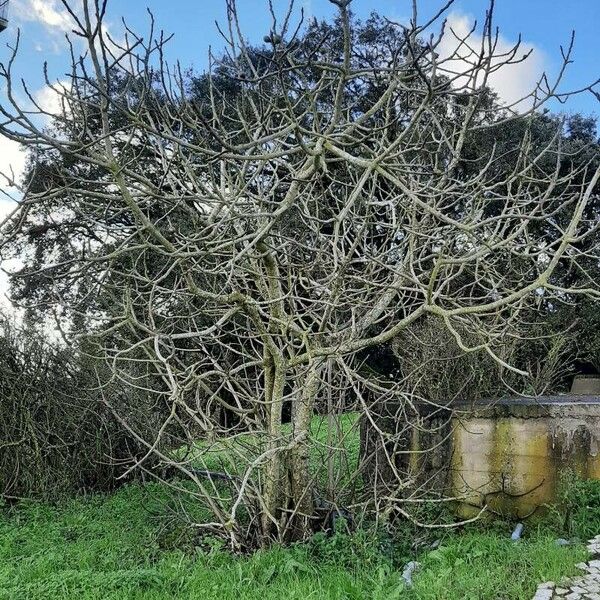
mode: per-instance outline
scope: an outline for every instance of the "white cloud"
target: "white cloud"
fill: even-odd
[[[39,105],[41,109],[53,115],[55,115],[61,112],[61,97],[54,87],[46,86],[35,93],[34,97],[37,104]]]
[[[0,199],[0,222],[4,220],[18,205],[14,202],[9,200]]]
[[[18,183],[24,171],[27,159],[26,149],[20,144],[0,134],[0,202],[4,201],[8,195],[18,198],[20,194],[14,186],[9,186],[9,179]],[[34,99],[42,110],[47,111],[48,115],[40,115],[37,119],[34,114],[39,110],[26,100],[23,101],[23,107],[30,111],[30,117],[41,127],[49,125],[52,119],[52,115],[58,115],[64,113],[60,95],[55,89],[45,86],[33,94]],[[68,82],[62,81],[54,85],[57,90],[64,86],[68,89]],[[0,221],[3,214],[0,206]]]
[[[26,162],[26,154],[20,144],[4,136],[0,135],[0,188],[9,193],[15,191],[8,187],[7,179],[1,174],[11,177],[11,169],[15,179],[18,180],[23,173]]]
[[[71,19],[67,11],[59,7],[57,0],[30,0],[34,14],[37,16],[37,19],[48,27],[55,27],[67,32],[71,26]]]
[[[531,51],[531,55],[526,60],[513,64],[507,65],[491,74],[487,84],[497,92],[502,102],[509,105],[519,101],[533,91],[537,82],[545,69],[546,58],[543,52],[533,44],[523,40],[514,59],[518,59]],[[444,35],[437,49],[441,59],[453,58],[444,63],[444,68],[456,72],[461,72],[473,65],[477,57],[469,48],[460,45],[458,38],[464,38],[469,34],[474,22],[473,18],[467,15],[452,12],[448,17]],[[516,43],[500,35],[494,54],[499,55],[509,52]],[[468,40],[470,48],[479,53],[482,40],[481,33],[475,31]],[[528,99],[517,106],[518,109],[526,109],[532,105],[532,99]],[[468,77],[457,78],[456,85],[466,85]],[[494,60],[492,64],[497,64],[503,60],[499,58]],[[478,83],[482,82],[482,73],[478,78]]]
[[[18,262],[13,259],[0,261],[0,312],[16,314],[7,296],[9,288],[9,279],[8,272],[18,267]],[[13,202],[4,198],[0,198],[0,223],[16,208],[16,204]],[[2,156],[2,142],[3,138],[0,138],[0,156]]]
[[[69,14],[62,6],[59,0],[12,0],[10,10],[11,10],[10,17],[23,21],[34,21],[38,22],[51,32],[63,33],[72,30],[72,20]]]
[[[40,109],[53,116],[68,114],[68,106],[62,94],[68,94],[71,88],[70,82],[66,80],[62,80],[54,83],[50,86],[46,86],[36,91],[34,95],[34,98]],[[51,119],[51,115],[44,118],[49,122]]]
[[[22,174],[25,166],[26,159],[26,155],[20,144],[0,135],[0,189],[2,192],[0,195],[0,224],[17,207],[16,203],[7,196],[16,197],[19,195],[16,189],[8,186],[8,183],[2,173],[10,176],[11,167],[14,174],[14,178],[18,180]],[[14,266],[15,261],[4,260],[0,262],[0,312],[13,312],[11,305],[6,296],[9,288],[7,270]]]
[[[10,19],[17,24],[35,23],[42,26],[45,34],[41,38],[33,39],[29,35],[33,47],[37,53],[50,51],[57,55],[65,52],[64,38],[64,34],[70,34],[75,30],[79,30],[77,23],[66,9],[62,5],[61,0],[11,0]],[[117,55],[121,54],[120,49],[114,46],[113,42],[121,46],[126,40],[120,32],[116,34],[108,20],[103,20],[102,30],[108,49]],[[83,23],[83,5],[82,0],[73,0],[70,4],[71,9]],[[86,41],[78,37],[70,36],[83,53],[87,50]]]

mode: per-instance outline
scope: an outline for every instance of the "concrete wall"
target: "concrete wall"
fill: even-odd
[[[451,433],[448,448],[450,456],[446,478],[447,491],[453,496],[465,496],[458,506],[459,516],[470,517],[477,513],[482,506],[487,505],[491,511],[510,517],[525,518],[555,498],[562,472],[572,471],[585,478],[600,478],[600,457],[598,452],[600,436],[600,403],[569,402],[567,398],[563,402],[557,401],[536,404],[507,401],[492,406],[476,407],[452,418],[450,423]]]
[[[456,508],[459,516],[467,518],[477,513],[486,504],[490,511],[506,516],[522,519],[534,514],[541,507],[554,500],[562,474],[571,471],[585,478],[600,479],[600,397],[555,396],[535,399],[516,398],[472,405],[460,404],[444,414],[425,413],[417,418],[409,430],[405,424],[391,423],[390,416],[378,423],[386,431],[399,432],[403,426],[406,431],[405,445],[396,443],[396,448],[408,446],[413,454],[400,453],[396,459],[397,473],[402,473],[421,488],[435,489],[448,497],[462,497]],[[383,485],[397,487],[397,482],[389,480],[391,474],[389,468],[385,468],[376,476]],[[388,447],[387,457],[394,451]]]

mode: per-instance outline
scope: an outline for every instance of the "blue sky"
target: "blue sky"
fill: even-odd
[[[600,76],[600,0],[496,0],[496,22],[505,38],[511,41],[517,40],[519,34],[543,53],[545,65],[551,73],[560,63],[559,45],[568,43],[572,29],[576,30],[575,60],[564,83],[577,87]],[[208,45],[218,47],[221,43],[214,27],[214,20],[224,18],[224,3],[220,0],[155,0],[149,3],[158,21],[166,30],[176,32],[172,50],[174,55],[200,66],[204,66],[205,52]],[[269,20],[263,0],[239,0],[238,5],[250,39],[260,40],[268,29]],[[407,0],[354,0],[351,6],[358,16],[365,17],[373,10],[395,19],[405,19],[411,14],[411,2]],[[487,5],[487,0],[457,0],[448,12],[479,19],[480,24]],[[328,0],[301,0],[297,3],[304,6],[306,11],[320,18],[332,15],[334,8]],[[598,112],[598,102],[590,94],[569,100],[567,110],[588,112]],[[129,0],[115,0],[112,10],[140,23],[140,11],[131,8],[139,3]],[[420,0],[419,5],[422,16],[431,15],[444,3],[440,0]],[[274,0],[275,6],[283,9],[287,2]]]
[[[568,43],[572,29],[577,32],[574,59],[562,86],[563,90],[580,88],[600,76],[600,0],[496,0],[495,21],[502,33],[504,46],[508,47],[522,33],[525,48],[534,48],[534,54],[526,64],[515,67],[493,82],[503,99],[515,98],[530,88],[542,71],[554,74],[560,63],[560,45]],[[16,77],[24,79],[37,98],[50,108],[54,97],[44,85],[42,66],[46,60],[51,80],[65,79],[69,63],[64,34],[72,28],[59,0],[10,0],[10,26],[0,37],[0,61],[5,62],[9,56],[8,44],[14,44],[17,27],[21,32],[21,47],[14,71]],[[121,30],[120,18],[124,17],[129,25],[137,31],[146,31],[148,23],[146,5],[152,10],[160,27],[175,36],[170,45],[168,58],[201,71],[206,67],[208,46],[218,51],[224,45],[214,25],[215,19],[224,22],[226,0],[109,0],[108,22],[110,31],[118,36]],[[269,31],[270,23],[267,0],[237,0],[244,30],[251,41],[257,42]],[[411,0],[353,0],[352,10],[363,19],[373,10],[395,20],[405,21],[411,13]],[[457,31],[467,31],[475,18],[481,24],[488,0],[456,0],[447,13],[450,22]],[[10,166],[18,174],[24,166],[25,156],[17,144],[0,135],[0,172],[7,172]],[[600,115],[600,103],[590,94],[571,98],[565,106],[553,105],[552,110]],[[296,0],[296,5],[304,7],[307,14],[319,18],[332,17],[334,7],[326,0]],[[0,217],[15,207],[10,198],[19,198],[19,192],[6,186],[6,182],[0,178]],[[434,13],[446,0],[419,0],[420,12],[424,19]],[[287,0],[273,0],[274,8],[281,13],[287,4]],[[0,291],[7,285],[0,270]],[[74,7],[80,5],[81,0],[69,0]],[[0,82],[0,102],[4,102],[2,86]]]
[[[493,82],[502,97],[510,99],[529,89],[541,72],[555,73],[560,63],[560,45],[568,43],[572,29],[576,31],[574,59],[562,86],[563,90],[579,88],[600,76],[600,0],[496,0],[495,21],[501,31],[506,47],[516,40],[521,32],[526,48],[534,48],[534,54],[528,62],[499,77]],[[215,20],[225,21],[225,0],[109,0],[108,22],[110,31],[119,36],[122,16],[135,31],[146,31],[148,24],[147,6],[152,10],[160,27],[175,35],[169,47],[168,58],[200,70],[205,69],[209,45],[216,50],[224,46],[215,26]],[[21,50],[15,66],[15,74],[25,79],[39,99],[47,95],[42,74],[42,64],[46,59],[52,79],[64,79],[68,66],[67,45],[63,36],[71,28],[68,17],[59,0],[10,0],[10,27],[0,35],[0,60],[5,61],[10,55],[5,43],[13,43],[17,27],[21,29]],[[266,0],[237,0],[244,30],[251,41],[260,41],[271,25]],[[353,0],[352,9],[362,19],[372,11],[376,11],[395,20],[406,20],[411,12],[411,0]],[[446,14],[455,29],[467,29],[475,18],[481,24],[488,0],[456,0]],[[598,100],[589,93],[569,99],[566,105],[552,104],[552,110],[600,115]],[[0,137],[0,171],[11,163],[17,170],[24,160],[16,145]],[[335,7],[327,0],[296,0],[297,7],[304,7],[307,14],[319,18],[331,17]],[[420,12],[423,18],[430,16],[443,4],[443,0],[419,0]],[[277,12],[283,13],[288,0],[272,0]],[[70,0],[73,6],[80,5],[81,0]]]
[[[576,44],[574,58],[564,87],[577,87],[600,75],[600,0],[496,0],[496,22],[507,41],[515,41],[520,32],[528,44],[535,46],[536,54],[543,65],[551,73],[555,71],[560,61],[559,46],[568,42],[571,30],[576,29]],[[175,32],[175,37],[170,46],[170,57],[200,69],[205,67],[208,46],[218,49],[223,45],[214,25],[215,20],[224,21],[225,0],[109,0],[109,19],[112,31],[119,32],[121,15],[137,30],[145,30],[147,24],[146,5],[152,10],[159,25],[168,32]],[[58,78],[65,71],[66,61],[62,22],[52,23],[52,10],[60,15],[62,11],[59,0],[11,0],[12,25],[18,25],[22,31],[22,55],[18,64],[20,72],[36,86],[42,85],[39,66],[44,59],[48,60],[52,71]],[[251,40],[259,40],[269,29],[269,18],[266,0],[237,0],[246,32]],[[411,0],[354,0],[351,6],[358,16],[364,17],[374,10],[395,19],[407,19],[411,10]],[[456,0],[448,14],[481,20],[487,5],[487,0]],[[321,18],[331,16],[335,7],[327,0],[297,0],[297,6],[304,6],[306,12]],[[598,101],[588,94],[570,100],[564,110],[598,113]],[[431,15],[442,4],[442,0],[419,0],[420,10],[423,16]],[[283,11],[286,0],[273,0],[276,9]],[[9,30],[2,35],[2,41],[12,39],[13,33]],[[0,57],[6,56],[6,50],[1,48]],[[71,0],[75,5],[80,0]]]

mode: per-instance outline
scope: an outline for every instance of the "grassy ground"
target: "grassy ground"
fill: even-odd
[[[402,540],[394,542],[362,532],[351,536],[317,537],[313,543],[288,549],[276,548],[247,557],[232,556],[212,542],[198,538],[194,530],[180,525],[171,519],[168,496],[158,484],[128,486],[112,495],[77,499],[55,506],[34,503],[0,511],[0,599],[22,600],[49,599],[253,599],[387,599],[527,599],[532,596],[537,583],[574,572],[573,565],[584,558],[582,546],[558,547],[553,536],[538,530],[531,531],[520,543],[511,543],[509,527],[485,531],[475,529],[446,536],[438,549],[412,554]],[[415,557],[424,565],[414,578],[414,588],[406,591],[401,580],[402,563]]]
[[[569,481],[564,503],[568,512],[551,514],[544,527],[527,526],[525,539],[515,544],[509,540],[511,525],[475,526],[460,532],[446,532],[438,548],[415,550],[412,542],[424,534],[408,527],[394,538],[364,531],[352,535],[316,536],[312,542],[291,548],[275,548],[248,556],[232,556],[213,539],[202,538],[197,530],[176,520],[176,500],[160,484],[130,485],[111,495],[73,499],[60,504],[24,503],[15,508],[0,507],[0,600],[182,599],[291,600],[312,598],[322,600],[378,599],[435,600],[519,600],[531,598],[538,583],[574,573],[574,565],[585,558],[583,545],[557,546],[554,539],[560,535],[583,537],[600,533],[600,484]],[[332,445],[341,449],[332,459],[337,473],[353,473],[359,455],[356,415],[344,415],[335,422],[335,439],[332,444],[331,423],[318,416],[312,422],[314,446],[312,464],[323,469]],[[236,471],[236,452],[251,453],[261,449],[256,436],[241,436],[236,447],[220,442],[212,446],[198,445],[205,466]],[[407,590],[401,576],[404,563],[417,559],[423,566],[414,576],[414,586]],[[186,509],[201,520],[202,507],[188,499]]]

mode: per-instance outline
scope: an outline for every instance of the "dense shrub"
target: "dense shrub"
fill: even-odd
[[[562,308],[553,315],[545,315],[517,331],[510,331],[491,349],[501,361],[528,373],[525,377],[505,367],[484,350],[469,352],[460,347],[454,335],[436,318],[426,319],[409,328],[394,340],[392,347],[406,391],[428,401],[445,406],[456,400],[475,400],[522,393],[538,395],[568,390],[579,353],[579,348],[585,341],[582,328],[570,327],[566,324],[567,310]],[[482,345],[483,339],[465,328],[456,332],[465,347],[476,348]]]
[[[114,416],[109,404],[122,407],[130,425],[147,433],[158,427],[155,417],[157,411],[142,394],[109,381],[99,385],[101,371],[93,361],[74,349],[49,343],[30,329],[18,329],[4,321],[0,325],[0,496],[8,501],[26,497],[52,498],[62,494],[85,490],[105,490],[113,488],[122,481],[118,479],[132,463],[146,453],[146,449]]]

